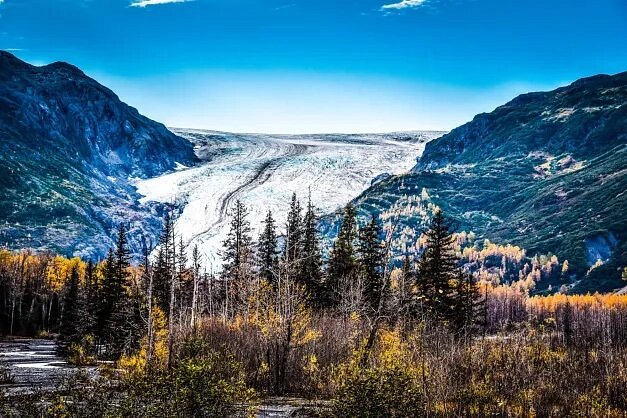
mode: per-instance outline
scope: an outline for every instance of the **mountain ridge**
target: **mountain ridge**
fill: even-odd
[[[627,72],[587,77],[551,91],[526,93],[427,143],[423,153],[408,174],[379,173],[354,201],[363,220],[373,214],[386,222],[396,219],[401,227],[395,240],[406,253],[436,207],[441,207],[462,229],[476,233],[478,238],[524,246],[530,253],[555,254],[570,264],[568,280],[551,278],[538,285],[540,290],[566,284],[579,291],[614,289],[623,285],[619,278],[627,260],[627,225],[623,214],[627,211]],[[138,254],[158,236],[166,203],[160,190],[154,200],[143,198],[136,187],[143,182],[184,167],[210,162],[213,152],[224,152],[222,142],[233,136],[243,140],[246,135],[204,131],[207,139],[218,142],[197,155],[191,143],[122,102],[116,94],[69,63],[57,62],[39,67],[27,64],[8,52],[0,51],[0,189],[0,242],[16,248],[29,247],[88,257],[101,257],[112,244],[115,229],[121,221],[129,225],[132,251]],[[251,134],[247,141],[296,141],[290,146],[305,147],[322,135],[277,135]],[[329,134],[324,139],[350,143],[385,139],[386,135]],[[332,238],[338,222],[327,217],[322,228],[327,239]],[[391,133],[394,141],[415,140],[415,133]],[[180,130],[191,135],[195,130]]]
[[[534,92],[521,95],[491,112],[477,115],[471,121],[428,143],[411,173],[383,180],[373,185],[354,201],[363,218],[373,214],[388,219],[396,213],[410,213],[400,216],[400,225],[419,230],[425,227],[425,211],[428,203],[439,206],[464,230],[476,232],[481,238],[519,245],[534,253],[554,253],[569,262],[574,281],[567,283],[582,291],[599,289],[608,290],[623,286],[620,277],[627,260],[627,222],[623,214],[627,212],[626,191],[627,185],[627,71],[613,75],[599,75],[585,78],[549,92]],[[540,289],[565,283],[547,281],[538,285]],[[420,193],[424,188],[429,198],[420,202]],[[400,235],[399,241],[404,243],[415,238]],[[592,259],[598,256],[601,265]]]
[[[180,164],[194,165],[198,160],[190,143],[167,130],[165,126],[149,119],[121,101],[115,93],[70,64],[58,62],[39,67],[28,64],[8,52],[0,51],[0,187],[4,194],[0,200],[0,242],[10,243],[15,247],[49,248],[64,253],[100,258],[111,244],[115,228],[119,222],[126,222],[133,231],[153,237],[160,230],[159,207],[139,204],[139,195],[129,178],[147,178],[173,170]],[[131,242],[133,250],[140,254],[143,243]]]

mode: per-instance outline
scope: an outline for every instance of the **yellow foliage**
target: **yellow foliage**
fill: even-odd
[[[403,338],[398,330],[390,330],[384,328],[379,331],[377,342],[370,357],[372,367],[378,368],[384,370],[388,370],[400,368],[415,377],[422,376],[422,369],[419,364],[413,357],[413,352],[410,346],[410,342],[407,338]],[[354,351],[348,363],[341,365],[338,370],[339,376],[349,374],[360,373],[363,368],[360,363],[364,353],[366,341],[363,340],[359,347]]]
[[[354,311],[352,312],[351,313],[349,319],[352,321],[350,322],[356,323],[360,321],[360,315],[358,312]]]
[[[72,269],[75,268],[78,270],[79,278],[84,277],[86,265],[81,259],[77,257],[69,259],[58,255],[52,258],[48,265],[46,272],[46,276],[49,282],[51,289],[55,291],[59,291],[69,279]]]
[[[311,309],[307,302],[304,288],[299,285],[285,281],[282,289],[280,286],[276,289],[265,280],[261,280],[252,290],[248,302],[248,314],[238,316],[235,321],[240,327],[243,323],[257,327],[265,338],[272,339],[283,336],[290,332],[290,341],[293,346],[303,345],[316,340],[320,335],[318,331],[311,328]]]
[[[581,295],[569,295],[558,293],[548,296],[535,296],[528,299],[526,304],[536,312],[554,313],[568,304],[574,309],[585,310],[603,309],[616,310],[623,310],[627,309],[627,294],[618,294],[614,293],[602,294],[598,293]]]
[[[167,342],[168,334],[166,317],[162,310],[155,305],[152,310],[153,345],[151,363],[152,367],[160,368],[165,365],[168,357],[168,349]],[[147,356],[148,344],[147,337],[143,337],[140,350],[136,353],[131,355],[123,355],[119,360],[117,365],[121,369],[131,374],[145,371],[147,364]]]

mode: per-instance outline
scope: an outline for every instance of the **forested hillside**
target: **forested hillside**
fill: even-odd
[[[373,213],[389,224],[397,224],[397,239],[403,244],[396,249],[399,256],[415,245],[434,208],[440,207],[456,220],[460,229],[475,234],[479,250],[485,237],[498,244],[512,244],[525,248],[527,255],[552,254],[569,264],[568,283],[578,292],[592,289],[607,290],[622,286],[621,273],[627,262],[627,175],[627,72],[611,76],[601,75],[579,80],[568,86],[549,92],[531,93],[520,96],[490,113],[477,115],[472,121],[429,143],[412,173],[387,179],[374,185],[354,201],[364,219]],[[559,286],[564,283],[556,279],[539,282],[538,290]]]

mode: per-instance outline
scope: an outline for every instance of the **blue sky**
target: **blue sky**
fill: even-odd
[[[38,65],[58,60],[71,62],[118,93],[120,97],[147,115],[171,126],[194,127],[243,132],[371,132],[420,129],[450,129],[526,91],[553,88],[586,75],[627,71],[627,3],[623,0],[568,1],[556,0],[263,0],[0,0],[0,49],[11,50],[21,58]]]

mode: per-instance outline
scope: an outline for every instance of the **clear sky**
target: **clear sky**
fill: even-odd
[[[372,132],[427,129],[450,129],[526,91],[553,88],[586,75],[627,71],[627,0],[398,0],[110,0],[0,0],[0,47],[32,63],[41,64],[59,60],[71,62],[119,94],[121,98],[150,117],[176,127],[194,127],[243,132]]]

